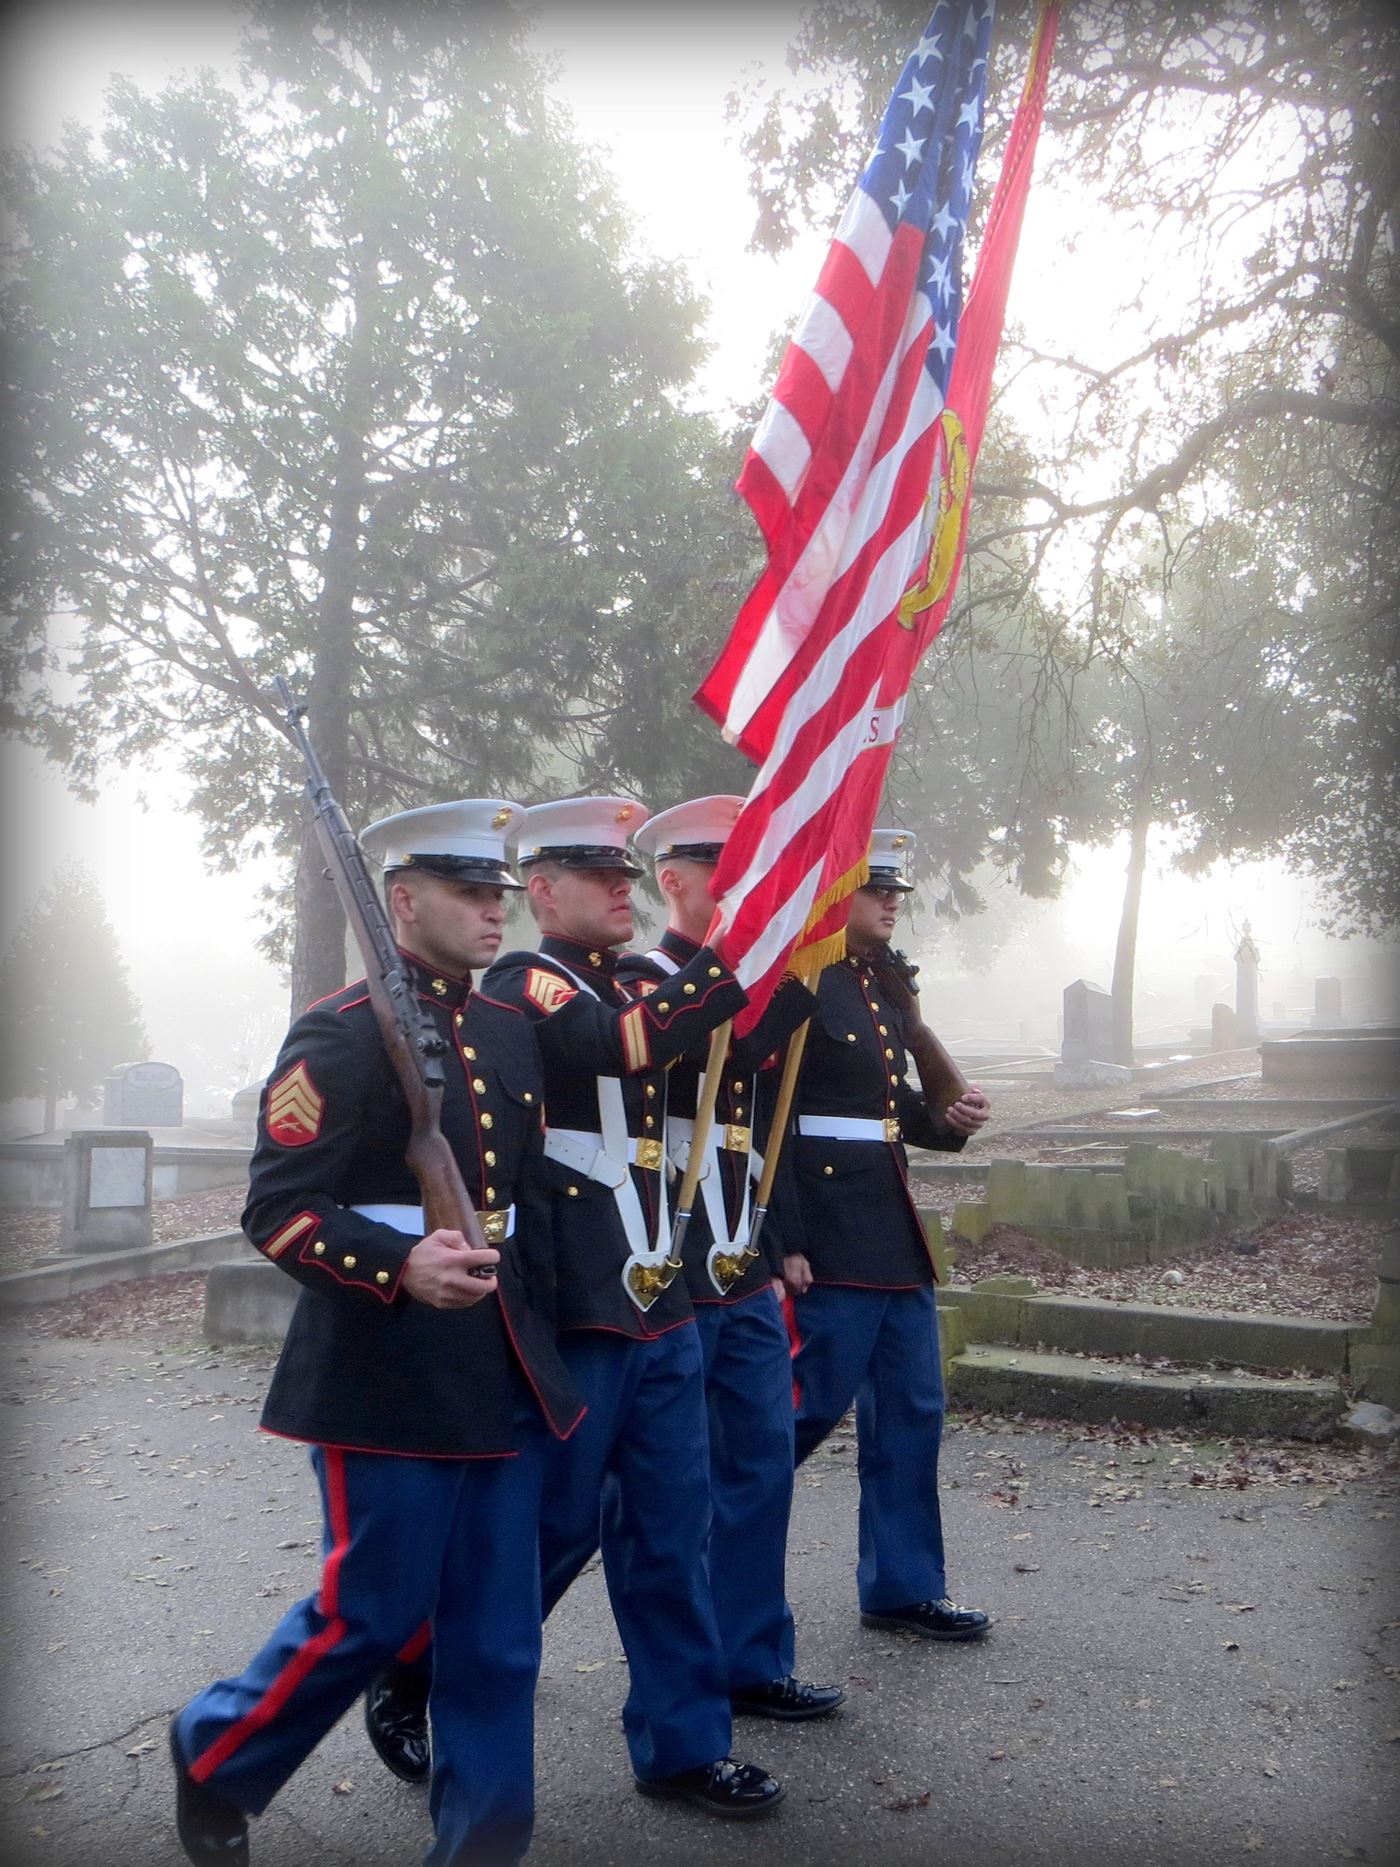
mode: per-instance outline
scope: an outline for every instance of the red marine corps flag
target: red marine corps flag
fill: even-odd
[[[1058,8],[1043,4],[1026,81],[964,310],[961,285],[963,245],[982,127],[993,0],[942,0],[900,75],[873,153],[848,205],[737,482],[765,537],[768,560],[696,700],[761,768],[715,872],[719,948],[751,995],[741,1028],[755,1021],[787,965],[811,974],[842,952],[849,895],[864,879],[866,851],[914,668],[947,614],[964,547],[968,499],[1043,105]]]

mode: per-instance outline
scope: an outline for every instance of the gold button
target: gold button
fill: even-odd
[[[733,1114],[735,1122],[742,1122],[744,1114],[742,1106],[736,1105],[733,1110]]]
[[[708,969],[708,976],[711,978],[718,978],[722,976],[722,969],[717,966],[713,966]]]
[[[888,1028],[882,1024],[878,1027],[880,1035],[885,1036],[889,1035]]]
[[[892,1060],[894,1056],[894,1051],[890,1048],[886,1048],[884,1053],[886,1058]]]
[[[382,1270],[377,1272],[375,1280],[378,1285],[387,1285],[390,1280],[389,1272]]]
[[[654,1098],[657,1092],[655,1084],[649,1083],[645,1086],[645,1093],[648,1098]]]
[[[744,1085],[742,1080],[735,1080],[732,1085],[734,1093],[741,1094],[743,1090]]]
[[[823,1169],[823,1173],[827,1176],[832,1176],[834,1173],[834,1167],[828,1163]]]
[[[495,1203],[496,1193],[493,1187],[488,1185],[484,1191],[484,1200],[487,1205],[491,1205]]]
[[[573,1197],[577,1197],[580,1189],[575,1185],[571,1184],[566,1189],[568,1196]]]
[[[324,1255],[326,1248],[324,1242],[318,1240],[313,1247],[314,1255]]]
[[[454,1018],[454,1026],[460,1028],[464,1022],[464,1014],[459,1012]]]
[[[350,1254],[343,1257],[342,1263],[344,1268],[351,1270],[355,1268],[357,1264],[357,1259],[354,1255]]]
[[[487,1149],[484,1154],[484,1161],[487,1166],[495,1166],[497,1157],[494,1150]]]
[[[667,1011],[669,1007],[666,1001],[657,999],[655,1007],[657,1011],[663,1013]]]
[[[532,1092],[524,1092],[523,1099],[526,1104],[531,1104],[535,1099]]]
[[[448,990],[447,982],[441,978],[434,978],[431,983],[431,990],[440,996],[445,996]]]
[[[493,1115],[488,1111],[482,1113],[480,1117],[480,1123],[481,1127],[488,1129],[493,1126]]]
[[[856,1033],[852,1032],[848,1032],[846,1035],[846,1041],[852,1043],[857,1041]]]
[[[683,987],[683,993],[686,995],[693,995],[697,988],[693,982],[686,982]]]
[[[653,1117],[649,1114],[644,1117],[644,1125],[649,1129],[655,1126]]]
[[[872,1011],[878,1013],[880,1009],[878,1002],[871,1000],[870,1003],[870,1007]]]
[[[474,1061],[477,1054],[473,1046],[465,1045],[462,1048],[462,1053],[465,1058],[470,1061]]]
[[[487,1087],[485,1080],[479,1077],[472,1078],[472,1088],[478,1095],[486,1093]]]
[[[590,951],[588,955],[588,963],[596,968],[602,964],[602,955],[596,951]]]

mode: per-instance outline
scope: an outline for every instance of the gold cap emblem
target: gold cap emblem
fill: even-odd
[[[634,806],[629,804],[619,808],[616,814],[616,821],[620,824],[627,824],[635,813]]]
[[[512,813],[505,808],[495,813],[491,821],[492,828],[499,829],[509,824]]]

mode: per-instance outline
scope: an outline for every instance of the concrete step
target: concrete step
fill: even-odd
[[[949,1404],[1001,1413],[1098,1422],[1114,1420],[1208,1435],[1324,1439],[1336,1432],[1347,1404],[1337,1381],[1198,1370],[1160,1371],[1120,1362],[975,1342],[948,1365]]]

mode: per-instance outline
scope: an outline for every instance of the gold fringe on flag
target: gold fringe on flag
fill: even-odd
[[[789,960],[787,969],[809,986],[826,967],[843,959],[847,952],[845,928],[805,944],[808,935],[815,932],[833,908],[867,882],[869,878],[869,860],[863,858],[820,896],[810,912]]]

